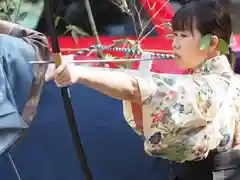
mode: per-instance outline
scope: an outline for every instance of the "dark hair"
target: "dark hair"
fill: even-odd
[[[232,33],[232,26],[231,17],[227,9],[221,4],[215,0],[195,0],[188,3],[181,7],[175,14],[172,20],[172,27],[174,31],[188,31],[193,32],[193,28],[197,28],[201,34],[203,36],[207,34],[211,34],[216,35],[220,39],[224,39],[222,40],[226,41],[229,45]],[[233,50],[229,49],[229,55],[227,55],[230,63],[234,69],[235,61],[232,57]]]

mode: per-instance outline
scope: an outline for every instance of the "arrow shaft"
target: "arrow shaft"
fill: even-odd
[[[102,59],[98,60],[100,59],[86,60],[70,60],[65,62],[70,63],[101,63],[118,62],[127,62],[144,61],[148,61],[159,60],[163,60],[159,58],[147,58],[143,59],[137,58],[130,58],[128,59]],[[55,61],[29,61],[30,64],[50,64],[55,63]],[[171,59],[163,59],[166,60],[173,60]]]

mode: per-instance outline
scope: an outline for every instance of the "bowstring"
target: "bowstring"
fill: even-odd
[[[17,178],[18,180],[22,180],[22,179],[18,170],[16,166],[10,153],[8,152],[7,154],[10,162],[14,171],[17,176]]]

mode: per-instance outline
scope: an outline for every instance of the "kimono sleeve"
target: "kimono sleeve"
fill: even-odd
[[[139,122],[142,124],[142,131],[145,138],[149,139],[153,135],[155,131],[159,131],[160,128],[163,131],[169,131],[169,127],[164,126],[164,123],[173,125],[174,126],[189,127],[194,126],[194,129],[198,127],[203,126],[207,123],[207,119],[210,119],[216,115],[216,111],[217,107],[216,98],[210,86],[207,82],[207,77],[203,77],[195,79],[190,75],[182,76],[182,79],[176,80],[170,78],[166,78],[159,74],[155,74],[150,81],[139,77],[135,77],[138,81],[140,94],[141,94],[141,104],[139,109],[132,109],[131,110],[132,106],[130,102],[124,102],[124,109],[126,120],[133,119],[133,122]],[[138,111],[142,114],[141,119],[136,119],[134,116],[134,111]],[[174,81],[174,83],[169,83],[169,81]],[[136,129],[136,123],[135,124]]]
[[[134,103],[130,101],[123,101],[123,111],[124,117],[131,128],[139,135],[143,135],[143,121],[142,121],[144,117],[143,116],[141,104],[137,103]],[[145,101],[148,98],[157,91],[158,88],[154,82],[150,80],[151,81],[142,80],[141,78],[137,77],[134,78],[137,80],[139,89],[141,96],[139,102]]]

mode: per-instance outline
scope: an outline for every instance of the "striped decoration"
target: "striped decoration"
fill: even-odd
[[[173,59],[174,57],[173,55],[169,54],[164,54],[148,52],[141,52],[141,51],[128,48],[112,47],[105,46],[101,45],[95,45],[91,46],[87,49],[77,52],[75,55],[76,56],[89,51],[92,50],[97,49],[113,51],[122,52],[127,53],[133,55],[142,55],[143,53],[147,55],[148,54],[149,54],[151,58],[158,58],[166,60],[169,59]]]

